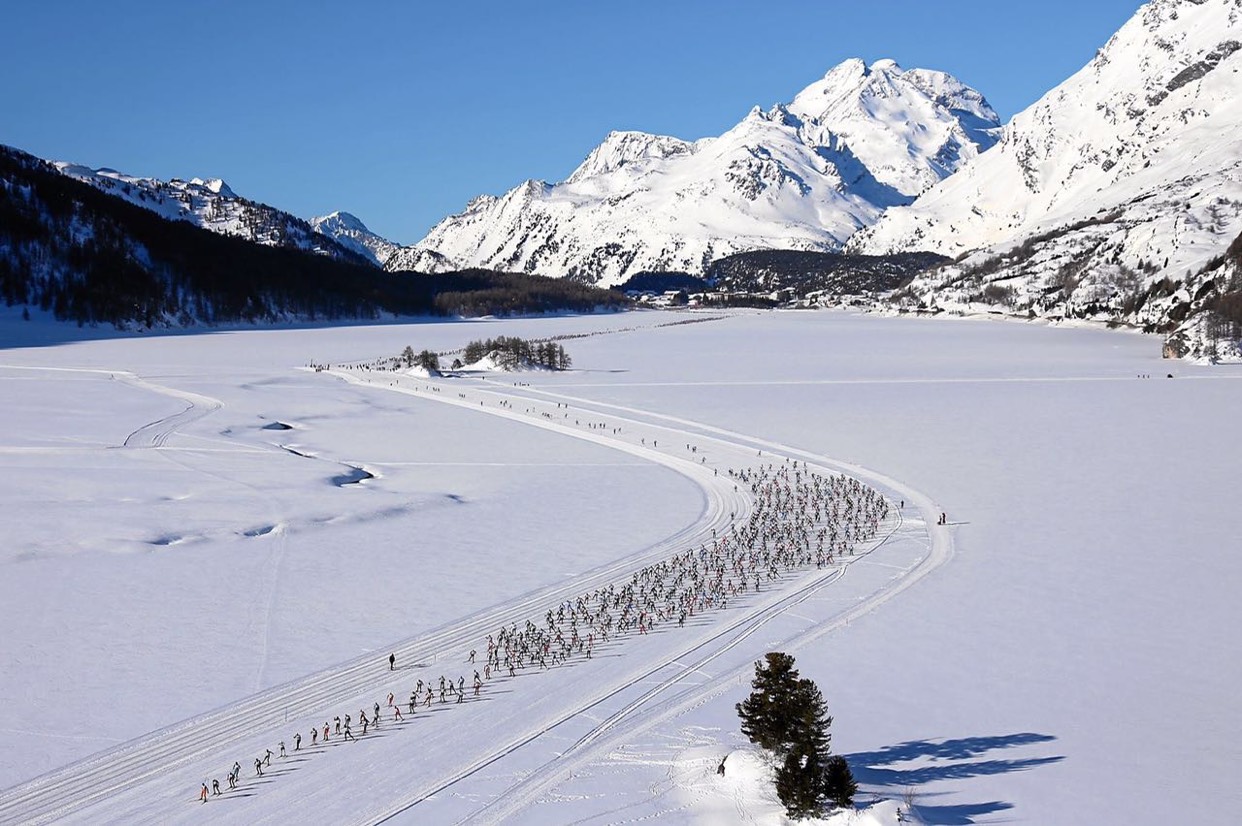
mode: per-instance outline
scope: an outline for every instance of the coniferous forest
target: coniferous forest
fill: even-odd
[[[617,294],[562,279],[480,270],[435,274],[386,272],[364,263],[286,248],[261,245],[164,218],[59,173],[54,166],[18,150],[0,146],[0,298],[9,306],[37,307],[80,325],[111,324],[122,328],[248,322],[378,319],[387,316],[446,315],[503,315],[621,308],[628,302]]]

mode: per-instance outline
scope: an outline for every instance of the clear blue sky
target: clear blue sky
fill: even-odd
[[[754,106],[785,101],[843,59],[892,57],[904,66],[946,70],[983,92],[1005,120],[1082,66],[1139,6],[1138,0],[801,0],[682,2],[571,0],[436,3],[243,0],[11,0],[0,14],[2,98],[0,141],[47,158],[163,178],[222,177],[239,193],[306,217],[341,209],[355,213],[374,230],[399,242],[413,243],[442,216],[461,210],[474,194],[502,192],[529,177],[560,181],[611,129],[638,129],[691,139],[722,133]]]

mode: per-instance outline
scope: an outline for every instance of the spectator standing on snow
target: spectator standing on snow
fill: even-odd
[[[395,670],[395,653],[390,653],[389,660],[390,667],[390,671]]]

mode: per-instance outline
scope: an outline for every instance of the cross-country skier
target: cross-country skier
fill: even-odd
[[[218,779],[213,778],[212,783],[213,795],[217,796],[221,794]]]
[[[207,801],[208,795],[208,787],[205,781],[201,789],[200,796],[200,800],[204,805]]]
[[[300,750],[301,738],[302,740],[300,733],[295,733],[294,737],[295,747],[295,751]]]
[[[390,667],[390,671],[395,669],[395,653],[390,653],[389,659]]]

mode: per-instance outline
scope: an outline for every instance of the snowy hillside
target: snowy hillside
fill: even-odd
[[[1012,120],[995,148],[905,208],[895,209],[849,242],[852,250],[877,254],[916,248],[964,258],[956,265],[932,273],[911,285],[910,300],[925,307],[956,308],[979,303],[1005,306],[1008,311],[1047,317],[1085,317],[1126,321],[1154,331],[1168,331],[1191,311],[1190,303],[1224,287],[1206,275],[1242,228],[1242,0],[1156,0],[1143,6],[1088,65]]]
[[[407,268],[414,257],[434,251],[457,265],[533,272],[613,285],[643,270],[678,270],[699,273],[714,259],[744,250],[780,248],[833,251],[892,206],[907,203],[994,143],[998,119],[981,94],[942,72],[903,69],[889,59],[868,66],[855,58],[842,63],[787,103],[753,111],[725,134],[692,142],[638,132],[613,132],[560,184],[529,180],[500,197],[479,196],[462,213],[443,219],[423,240],[392,257],[388,269]]]
[[[356,244],[339,244],[330,233],[320,233],[305,220],[267,205],[251,201],[236,194],[223,180],[194,178],[188,181],[173,179],[168,181],[128,175],[109,168],[93,169],[68,162],[54,162],[54,166],[63,174],[93,186],[101,191],[149,210],[170,221],[184,221],[220,234],[243,238],[263,245],[298,249],[357,263],[376,263],[373,255],[357,248]]]
[[[364,257],[381,268],[389,257],[400,246],[373,232],[357,217],[347,212],[337,211],[328,215],[312,218],[309,223],[316,232],[334,240],[342,246]]]

